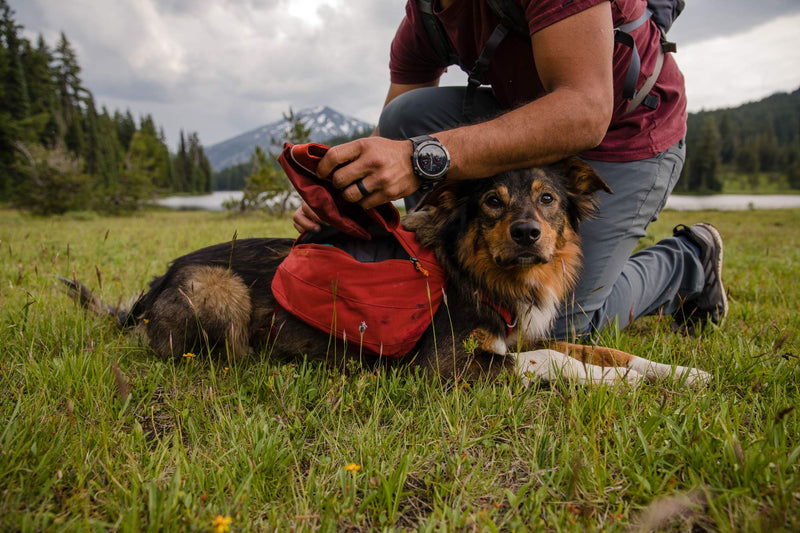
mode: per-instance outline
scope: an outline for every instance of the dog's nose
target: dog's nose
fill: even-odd
[[[541,237],[541,228],[538,222],[531,220],[522,220],[511,223],[510,230],[511,237],[518,245],[529,245],[535,243]]]

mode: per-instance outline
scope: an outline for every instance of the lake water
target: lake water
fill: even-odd
[[[669,199],[665,208],[683,211],[708,210],[736,210],[761,209],[800,208],[800,195],[738,195],[726,194],[724,195],[698,196],[687,196],[673,195]],[[242,191],[217,191],[209,195],[191,196],[179,196],[167,197],[156,200],[158,205],[175,209],[187,209],[219,211],[223,209],[223,203],[228,200],[240,201],[242,197]]]
[[[155,200],[155,204],[165,207],[176,209],[184,209],[207,210],[218,211],[223,209],[223,203],[230,200],[240,201],[243,195],[242,191],[216,191],[211,194],[206,195],[188,196],[175,196],[160,198]]]

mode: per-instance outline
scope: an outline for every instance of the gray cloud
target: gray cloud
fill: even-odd
[[[732,35],[769,21],[786,15],[800,13],[800,2],[796,0],[687,0],[685,10],[676,21],[669,34],[671,40],[687,44],[715,37]]]
[[[406,0],[324,0],[311,9],[306,0],[9,0],[30,39],[41,33],[52,47],[62,29],[77,51],[85,84],[109,110],[130,108],[134,115],[152,114],[174,143],[180,129],[199,132],[202,142],[212,144],[276,119],[291,106],[297,109],[323,104],[370,122],[375,122],[390,82],[387,68],[389,43],[404,12]],[[691,0],[669,36],[681,44],[699,43],[714,36],[734,34],[766,21],[800,11],[798,0],[730,0]],[[447,76],[460,82],[461,74]]]

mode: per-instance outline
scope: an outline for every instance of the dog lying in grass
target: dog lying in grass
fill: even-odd
[[[421,245],[432,249],[448,277],[445,305],[440,306],[422,337],[401,360],[447,379],[493,379],[503,372],[518,374],[525,381],[565,378],[582,383],[637,382],[646,378],[669,378],[689,384],[706,381],[710,375],[700,370],[656,363],[615,349],[548,341],[549,328],[564,297],[573,289],[582,263],[577,227],[594,209],[594,192],[609,189],[589,165],[574,157],[552,166],[509,172],[481,180],[446,183],[428,195],[422,206],[403,219],[404,228],[414,231]],[[207,351],[216,356],[237,358],[266,349],[271,356],[322,359],[338,363],[359,353],[332,336],[314,328],[277,306],[270,288],[277,268],[292,249],[293,239],[253,238],[210,246],[175,259],[164,274],[153,279],[148,290],[128,309],[116,309],[103,303],[79,281],[63,279],[72,294],[85,308],[115,317],[119,327],[143,326],[153,350],[162,357],[180,357],[183,353]]]

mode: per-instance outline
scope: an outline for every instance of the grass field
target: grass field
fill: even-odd
[[[602,342],[662,362],[696,366],[713,373],[708,387],[691,391],[666,382],[634,388],[579,387],[564,383],[524,388],[516,378],[457,386],[431,382],[402,367],[342,371],[309,363],[278,364],[262,353],[237,366],[198,357],[166,362],[156,360],[140,339],[76,308],[64,295],[53,276],[79,277],[113,304],[138,293],[169,259],[204,245],[239,237],[293,234],[289,222],[216,213],[155,212],[127,218],[73,217],[37,219],[0,209],[0,531],[189,531],[384,530],[460,531],[541,530],[564,531],[648,529],[730,531],[800,531],[800,362],[800,210],[662,214],[643,244],[668,236],[677,222],[711,221],[723,232],[731,311],[724,326],[697,339],[670,334],[668,317],[643,319],[622,332],[609,332]]]

